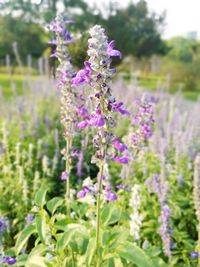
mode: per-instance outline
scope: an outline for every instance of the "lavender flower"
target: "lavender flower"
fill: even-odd
[[[170,236],[171,232],[171,228],[169,227],[170,221],[170,216],[172,213],[172,211],[167,204],[166,204],[161,207],[161,214],[159,218],[159,223],[160,221],[161,225],[159,229],[159,232],[162,238],[163,242],[163,244],[164,252],[167,257],[171,257],[172,256],[171,249],[171,240]]]
[[[193,192],[194,204],[196,212],[196,216],[198,220],[199,225],[200,223],[200,154],[198,154],[195,159],[194,170],[194,187]]]
[[[56,45],[57,43],[56,51],[56,55],[59,61],[59,65],[57,69],[57,73],[58,87],[61,91],[61,122],[63,126],[64,130],[64,135],[66,142],[66,151],[65,155],[66,165],[66,169],[64,173],[62,173],[61,178],[62,180],[66,180],[67,185],[66,188],[66,198],[67,210],[69,216],[70,214],[70,181],[69,177],[71,170],[71,165],[70,152],[72,145],[73,138],[76,133],[77,117],[77,109],[82,103],[82,97],[78,93],[74,87],[72,87],[72,80],[74,76],[74,70],[70,61],[70,56],[66,44],[67,43],[72,41],[71,35],[65,27],[65,24],[68,22],[59,14],[54,21],[50,25],[50,30],[54,32],[56,36]]]
[[[190,255],[191,258],[194,259],[198,258],[200,255],[200,253],[198,252],[191,252]]]
[[[4,263],[7,263],[9,265],[13,265],[17,262],[16,259],[17,258],[13,258],[9,256],[5,256],[4,259]]]
[[[165,175],[154,174],[150,179],[149,177],[145,183],[150,193],[154,193],[157,195],[160,205],[161,209],[161,213],[159,217],[159,221],[161,225],[158,231],[161,236],[163,243],[163,248],[164,252],[167,257],[171,257],[172,256],[171,249],[171,240],[170,233],[171,235],[170,218],[171,213],[172,215],[172,211],[170,208],[168,204],[168,191],[169,189],[167,181],[164,180],[162,176]]]
[[[152,103],[146,100],[141,99],[140,101],[138,98],[136,102],[137,106],[137,110],[136,115],[132,118],[133,133],[130,133],[130,137],[132,145],[135,147],[139,147],[143,145],[145,141],[149,139],[152,135],[154,120],[154,111]]]
[[[61,180],[64,181],[68,179],[69,175],[65,170],[64,172],[62,172],[61,176]]]

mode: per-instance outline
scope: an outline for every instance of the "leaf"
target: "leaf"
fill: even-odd
[[[57,208],[63,204],[64,200],[62,198],[58,197],[54,197],[54,198],[47,202],[47,208],[51,213],[53,215]]]
[[[48,250],[48,249],[44,244],[40,244],[36,246],[32,249],[30,255],[29,253],[29,257],[32,256],[33,256],[40,255],[38,256],[44,255],[42,254]]]
[[[87,266],[91,266],[92,261],[95,253],[96,251],[96,242],[95,244],[96,239],[94,237],[90,239],[89,242],[86,253],[85,258],[86,256],[86,260]]]
[[[45,205],[46,201],[46,196],[48,189],[48,187],[44,186],[42,186],[38,191],[35,196],[35,204],[39,207],[41,208]]]
[[[117,248],[117,253],[120,257],[137,265],[138,266],[142,267],[146,266],[151,267],[158,267],[158,265],[153,262],[150,256],[149,256],[140,248],[134,244],[130,243],[131,242],[127,242]]]
[[[19,235],[17,239],[15,247],[16,251],[16,254],[19,254],[26,243],[28,239],[29,239],[32,234],[37,232],[35,227],[32,223],[31,225],[28,225]]]
[[[37,256],[33,256],[29,258],[28,259],[28,260],[26,264],[26,267],[47,267],[47,265],[45,263],[46,259],[45,257]]]
[[[87,232],[87,229],[83,226],[79,224],[71,224],[67,225],[67,228],[65,232],[58,241],[57,244],[58,251],[64,250],[67,245],[72,241],[74,241],[75,237],[78,236],[78,237],[82,236],[86,236]]]
[[[101,213],[101,223],[105,225],[105,226],[117,223],[120,219],[121,215],[121,210],[120,208],[116,208],[113,203],[110,203],[106,205],[103,209]]]
[[[46,222],[46,219],[48,215],[47,215],[46,211],[42,210],[41,215],[37,215],[35,219],[37,231],[40,239],[43,243],[45,241],[45,237],[48,229],[49,228]]]
[[[26,266],[26,264],[28,256],[25,254],[21,255],[20,254],[17,258],[17,267],[22,267]]]

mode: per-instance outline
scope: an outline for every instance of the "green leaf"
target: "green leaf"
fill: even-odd
[[[96,242],[95,244],[96,239],[95,238],[91,238],[89,241],[88,248],[87,246],[86,256],[85,254],[87,266],[91,266],[91,264],[93,260],[94,255],[96,251]]]
[[[42,186],[38,191],[35,196],[35,204],[39,207],[41,208],[45,205],[46,201],[46,196],[48,189],[46,186]]]
[[[17,258],[17,267],[22,267],[26,266],[26,264],[28,256],[25,254],[21,255],[20,254]]]
[[[33,256],[29,258],[28,259],[28,260],[26,264],[26,267],[47,267],[47,265],[45,263],[46,259],[45,257],[37,256]]]
[[[58,207],[62,205],[64,201],[62,198],[58,197],[54,197],[54,198],[47,202],[47,209],[52,213],[50,214],[54,214],[54,213]]]
[[[43,244],[40,244],[36,246],[32,249],[30,255],[29,253],[29,258],[31,256],[35,256],[39,255],[40,256],[44,254],[44,251],[45,253],[48,249],[48,247],[47,246]]]
[[[17,239],[15,247],[16,251],[17,256],[21,251],[24,246],[29,238],[33,233],[36,233],[36,229],[34,225],[32,224],[30,225],[28,225],[19,235]]]
[[[37,231],[40,239],[43,243],[45,241],[45,237],[48,229],[49,228],[46,222],[47,216],[48,216],[46,212],[47,211],[42,210],[41,215],[37,215],[35,219]]]
[[[58,251],[64,250],[67,245],[77,237],[84,236],[86,236],[87,232],[87,229],[83,226],[79,224],[71,224],[67,225],[67,228],[65,232],[58,241],[57,244]]]
[[[149,267],[158,267],[158,265],[154,264],[154,263],[149,255],[145,253],[146,252],[134,244],[130,243],[131,242],[127,242],[117,248],[117,253],[120,257],[137,265],[137,266],[144,267],[148,266]]]
[[[121,210],[118,206],[118,208],[115,207],[115,204],[111,203],[110,203],[106,205],[103,209],[101,213],[101,223],[105,225],[105,226],[117,223],[120,220],[121,216]]]

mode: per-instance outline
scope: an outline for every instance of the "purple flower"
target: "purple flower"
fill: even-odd
[[[78,128],[82,129],[87,127],[88,123],[88,121],[86,120],[84,121],[82,121],[77,124],[77,128]]]
[[[9,221],[7,217],[2,217],[4,218],[0,219],[0,235],[5,231],[10,229],[10,226]]]
[[[119,137],[116,137],[114,140],[114,147],[121,152],[124,152],[127,148],[128,147],[124,144],[123,144],[119,141]]]
[[[49,41],[48,40],[48,44],[55,45],[57,45],[57,41],[54,39]]]
[[[84,62],[85,68],[77,72],[76,76],[72,79],[72,85],[77,86],[82,84],[86,82],[87,83],[91,82],[90,81],[90,75],[92,70],[91,69],[91,64],[87,61]]]
[[[25,218],[27,225],[29,225],[33,223],[34,219],[34,214],[27,214],[26,218]]]
[[[121,184],[120,184],[115,187],[119,190],[123,190],[125,187],[125,185]]]
[[[63,29],[54,19],[49,25],[49,30],[53,32],[62,32],[63,30]]]
[[[9,256],[6,256],[4,259],[4,263],[7,263],[9,265],[14,265],[16,262],[16,258],[13,258]]]
[[[126,110],[122,108],[122,107],[124,103],[122,102],[120,102],[118,103],[115,102],[110,105],[112,105],[112,109],[114,112],[118,112],[122,114],[123,115],[128,115],[129,117],[130,114],[131,113]]]
[[[116,201],[117,199],[117,195],[113,192],[108,191],[106,194],[106,197],[107,201],[111,202],[112,201]]]
[[[200,256],[199,253],[200,255],[200,253],[196,252],[191,252],[190,255],[191,258],[194,259],[195,259]]]
[[[121,164],[128,164],[129,162],[129,158],[126,156],[120,156],[122,157],[117,156],[113,159],[116,161]]]
[[[61,180],[63,181],[68,179],[69,175],[66,171],[63,171],[61,175]]]
[[[101,114],[101,111],[99,110],[97,110],[96,113],[91,115],[90,121],[89,121],[92,126],[97,127],[102,127],[105,123],[105,121]]]
[[[164,252],[167,257],[170,257],[172,253],[171,252],[171,240],[170,235],[171,231],[170,224],[170,216],[172,212],[172,211],[168,205],[166,204],[165,204],[161,206],[161,214],[159,217],[159,221],[161,224],[160,229],[159,227],[159,232],[161,236],[163,242],[163,246]]]
[[[106,53],[107,53],[107,55],[111,56],[120,57],[121,60],[122,56],[122,55],[120,51],[116,50],[114,50],[115,45],[115,41],[113,39],[108,45]]]
[[[77,111],[78,115],[84,117],[87,115],[88,111],[83,105],[79,107],[78,106]]]
[[[84,198],[85,197],[87,192],[84,190],[80,190],[77,194],[77,198]]]
[[[6,225],[4,221],[5,220],[0,220],[0,233],[4,232],[6,229]]]

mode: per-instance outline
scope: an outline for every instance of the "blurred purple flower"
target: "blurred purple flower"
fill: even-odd
[[[86,82],[89,83],[90,81],[91,69],[91,64],[87,61],[84,62],[85,68],[77,72],[76,76],[72,79],[72,85],[73,85],[77,86],[82,84]]]
[[[114,50],[115,45],[115,41],[113,39],[108,45],[106,53],[107,53],[107,55],[111,56],[120,57],[121,60],[122,56],[122,55],[120,51],[118,50]]]
[[[9,256],[5,256],[7,257],[4,257],[4,263],[7,263],[9,265],[13,265],[17,262],[16,259],[17,258],[13,258]]]
[[[33,223],[34,219],[34,214],[27,214],[26,218],[25,218],[27,225],[29,225]]]
[[[61,175],[61,180],[63,181],[68,179],[69,175],[66,171],[63,171]]]
[[[124,144],[120,142],[120,141],[119,137],[115,137],[114,142],[113,140],[114,146],[115,148],[121,152],[125,152],[123,151],[127,150],[128,147]]]
[[[113,192],[108,191],[107,193],[106,191],[106,197],[107,201],[111,202],[112,201],[116,201],[117,199],[117,195]]]

